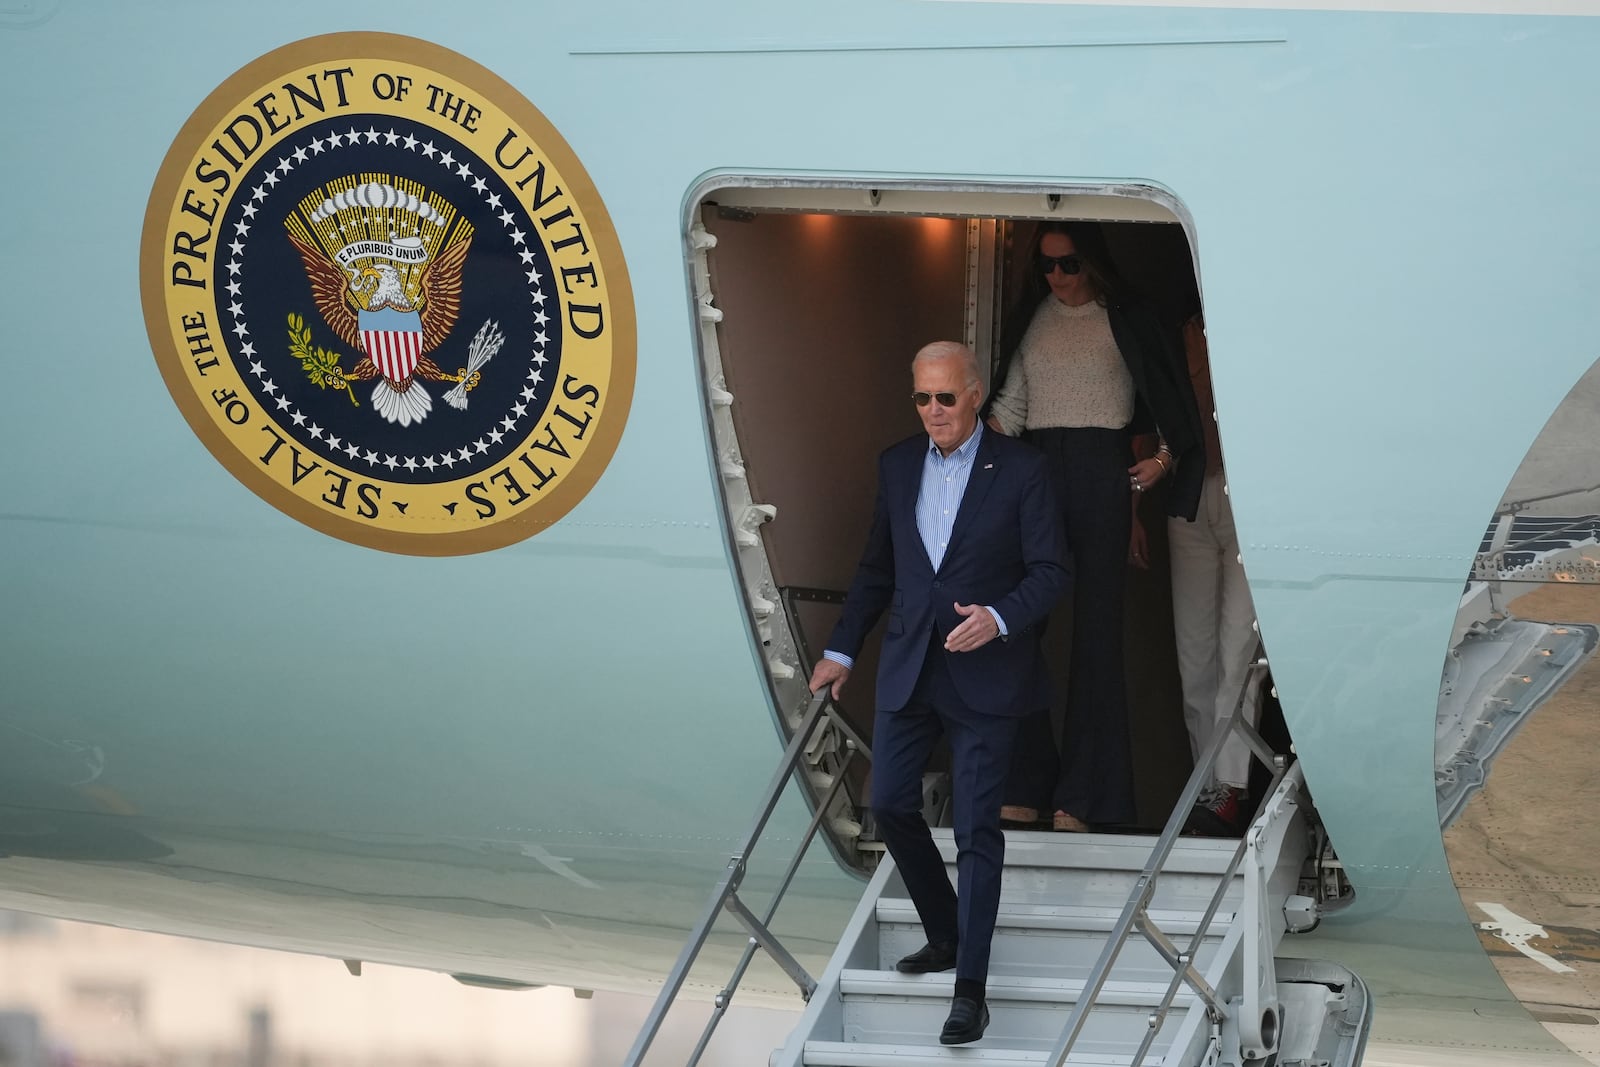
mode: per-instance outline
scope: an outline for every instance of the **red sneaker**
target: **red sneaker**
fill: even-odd
[[[1242,836],[1246,828],[1250,813],[1246,805],[1246,794],[1244,788],[1233,786],[1220,786],[1213,791],[1203,794],[1193,809],[1186,825],[1186,831],[1200,836],[1237,838]]]

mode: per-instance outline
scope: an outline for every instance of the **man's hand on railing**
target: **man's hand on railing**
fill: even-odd
[[[813,694],[831,685],[831,695],[836,701],[839,697],[842,689],[850,674],[850,668],[832,659],[824,658],[817,662],[807,687]]]

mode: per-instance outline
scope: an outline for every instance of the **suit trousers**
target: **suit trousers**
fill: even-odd
[[[1232,713],[1243,686],[1246,664],[1256,642],[1253,604],[1243,566],[1222,471],[1207,476],[1195,522],[1174,518],[1168,524],[1176,645],[1184,702],[1184,716],[1194,758],[1198,759]],[[1237,731],[1224,743],[1212,776],[1217,784],[1243,788],[1249,781],[1249,749]],[[1254,726],[1259,716],[1258,679],[1252,679],[1250,692],[1245,694],[1245,718]]]
[[[882,838],[901,875],[930,942],[958,944],[956,978],[985,981],[1000,895],[1005,843],[999,824],[999,807],[1018,719],[976,712],[960,699],[946,665],[947,654],[935,633],[911,700],[900,710],[876,712],[872,745],[874,757],[871,804]],[[952,812],[957,853],[957,889],[952,890],[944,863],[923,816],[922,776],[933,748],[941,733],[948,736],[952,757]]]

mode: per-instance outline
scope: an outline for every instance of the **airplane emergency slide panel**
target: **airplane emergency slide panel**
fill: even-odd
[[[1435,780],[1448,860],[1465,909],[1507,986],[1550,1031],[1569,1044],[1589,1041],[1600,1016],[1600,922],[1591,903],[1600,878],[1600,776],[1595,773],[1595,753],[1600,750],[1600,662],[1593,657],[1600,635],[1600,455],[1600,364],[1593,366],[1557,408],[1516,472],[1486,529],[1465,586],[1442,675],[1436,726]]]

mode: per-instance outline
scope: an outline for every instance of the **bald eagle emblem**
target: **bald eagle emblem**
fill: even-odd
[[[432,357],[455,328],[462,306],[462,274],[475,230],[448,202],[416,182],[389,176],[364,175],[336,180],[304,197],[285,221],[290,242],[298,252],[319,314],[339,339],[360,353],[351,371],[342,371],[337,353],[311,346],[308,328],[291,316],[291,348],[316,385],[344,390],[356,401],[350,383],[377,379],[371,393],[372,406],[384,419],[404,427],[422,422],[432,410],[433,400],[422,382],[454,381],[444,399],[455,408],[467,407],[467,393],[481,381],[481,370],[504,341],[496,323],[486,321],[469,346],[467,364],[454,374],[443,371]]]

